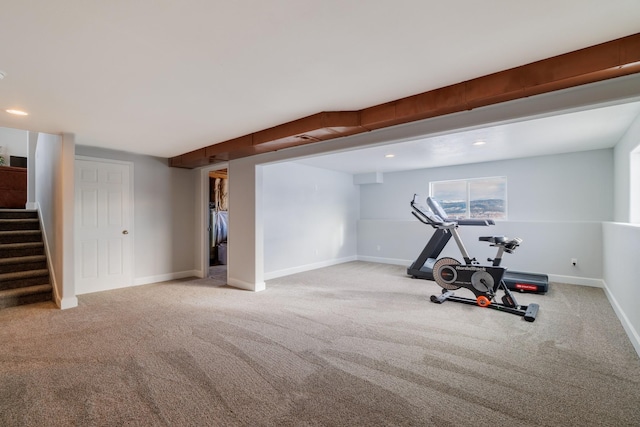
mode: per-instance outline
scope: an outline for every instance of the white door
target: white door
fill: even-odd
[[[75,272],[76,294],[81,294],[131,286],[132,282],[132,263],[131,202],[132,190],[130,186],[133,164],[127,163],[75,159]]]

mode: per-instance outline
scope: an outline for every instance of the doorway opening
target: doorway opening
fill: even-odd
[[[226,283],[227,275],[227,251],[228,229],[228,173],[227,169],[212,170],[208,172],[208,208],[209,212],[208,229],[208,278]]]

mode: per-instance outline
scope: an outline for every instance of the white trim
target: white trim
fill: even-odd
[[[113,289],[130,286],[134,286],[135,277],[134,273],[135,267],[135,216],[134,175],[135,171],[134,166],[134,162],[130,161],[124,161],[95,157],[76,155],[75,160],[88,161],[92,162],[118,164],[127,166],[129,171],[129,202],[130,220],[128,226],[130,243],[131,245],[131,266],[127,280],[127,284],[123,286],[119,286]],[[75,225],[74,226],[74,241],[77,237],[76,234]],[[76,165],[74,160],[74,181],[75,183],[75,171]],[[73,256],[75,261],[76,254],[74,250]],[[76,201],[75,198],[75,188],[74,191],[74,205]]]
[[[408,267],[415,261],[409,260],[391,258],[387,258],[368,256],[358,255],[356,260],[368,262],[388,264],[397,265],[404,265]]]
[[[303,272],[344,263],[358,260],[360,258],[356,256],[350,256],[337,259],[328,260],[310,264],[275,271],[267,273],[266,271],[264,274],[264,279],[268,280]]]
[[[605,282],[603,280],[603,287],[606,295],[613,309],[621,323],[627,335],[638,355],[640,356],[640,335],[629,320],[625,313],[619,304],[614,296],[609,289]]]
[[[201,277],[201,272],[197,270],[188,270],[185,271],[169,273],[158,275],[142,277],[134,279],[133,286],[137,286],[155,283],[186,278],[193,277]]]
[[[388,264],[397,265],[404,265],[408,267],[415,261],[409,260],[391,258],[387,258],[368,256],[358,255],[356,260],[368,262]]]
[[[548,274],[549,282],[553,282],[584,286],[600,288],[604,288],[604,282],[602,279],[578,277],[574,276],[567,276],[551,274]],[[415,261],[411,260],[407,260],[390,258],[385,258],[359,255],[356,259],[362,261],[398,265],[404,265],[408,267]]]
[[[266,286],[265,282],[257,283],[251,283],[247,282],[237,279],[232,278],[228,278],[226,283],[230,286],[241,289],[256,292],[258,292],[266,290]]]
[[[77,307],[78,301],[76,297],[61,298],[56,279],[54,266],[52,262],[51,253],[44,224],[41,217],[39,202],[35,202],[33,210],[37,211],[43,242],[46,261],[49,272],[49,278],[51,282],[54,301],[58,308],[63,309]]]
[[[602,279],[588,278],[579,277],[548,274],[549,282],[553,282],[569,284],[591,287],[604,288],[604,282]]]
[[[65,309],[74,308],[78,306],[78,301],[77,297],[73,296],[75,297],[69,297],[63,298],[60,300],[56,300],[56,304],[58,304],[59,308],[64,310]]]
[[[195,223],[200,225],[197,231],[199,238],[195,240],[198,246],[196,252],[201,254],[199,264],[199,274],[197,277],[203,278],[208,276],[209,266],[209,234],[208,230],[209,208],[209,180],[208,182],[209,172],[224,169],[228,169],[228,162],[208,166],[201,169],[200,179],[201,183],[200,188],[200,197],[199,222],[197,217]]]
[[[133,162],[129,161],[116,160],[112,159],[97,157],[85,156],[79,155],[75,155],[75,160],[89,161],[105,163],[112,163],[126,165],[133,165]]]
[[[52,284],[54,295],[55,300],[57,305],[60,306],[59,301],[59,294],[57,289],[57,285],[54,272],[54,267],[51,261],[49,246],[46,230],[43,222],[41,218],[40,210],[40,206],[38,202],[35,203],[35,210],[37,211],[39,223],[40,228],[43,242],[47,265],[49,270],[50,278]]]

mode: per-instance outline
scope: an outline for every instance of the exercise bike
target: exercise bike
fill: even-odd
[[[448,300],[497,310],[521,316],[528,322],[533,322],[537,315],[539,308],[538,304],[518,305],[514,296],[502,280],[507,269],[501,266],[502,257],[504,253],[513,253],[522,242],[521,238],[510,238],[503,236],[482,236],[478,240],[488,242],[491,246],[497,248],[496,257],[488,260],[493,263],[488,266],[481,265],[475,258],[470,258],[457,230],[458,224],[456,220],[447,219],[446,221],[429,209],[422,206],[417,202],[418,195],[414,195],[411,205],[413,214],[419,221],[445,233],[450,233],[454,238],[464,258],[464,265],[454,258],[444,257],[436,260],[433,266],[433,277],[436,283],[443,288],[442,294],[429,297],[432,302],[440,304]],[[469,289],[474,294],[475,299],[456,296],[453,291],[461,288]],[[497,300],[500,290],[503,294],[499,303]]]
[[[436,261],[452,237],[452,234],[445,229],[437,229],[433,234],[418,257],[407,269],[407,274],[413,277],[428,280],[434,280],[433,271],[433,265]],[[502,279],[507,287],[513,291],[543,294],[547,292],[549,288],[549,283],[548,276],[544,274],[514,271],[509,269],[505,273]],[[495,225],[494,220],[487,218],[472,218],[450,219],[445,211],[435,199],[428,197],[426,200],[428,209],[438,216],[445,222],[457,222],[457,226],[490,226]]]

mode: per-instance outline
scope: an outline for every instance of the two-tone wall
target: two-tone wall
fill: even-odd
[[[358,225],[358,257],[365,260],[409,265],[418,255],[435,230],[419,222],[411,214],[410,201],[415,193],[428,196],[430,181],[500,176],[507,177],[507,201],[508,221],[498,221],[492,227],[460,227],[460,232],[468,252],[480,260],[493,256],[495,251],[477,237],[484,235],[503,235],[523,238],[522,246],[512,255],[506,255],[504,265],[513,270],[546,273],[555,281],[600,286],[602,277],[602,222],[613,218],[613,149],[592,151],[473,164],[442,168],[435,168],[383,174],[383,183],[362,185],[360,193],[361,203],[361,216]],[[442,255],[461,259],[460,253],[452,240]],[[578,265],[574,267],[571,263],[572,258],[578,259]]]

